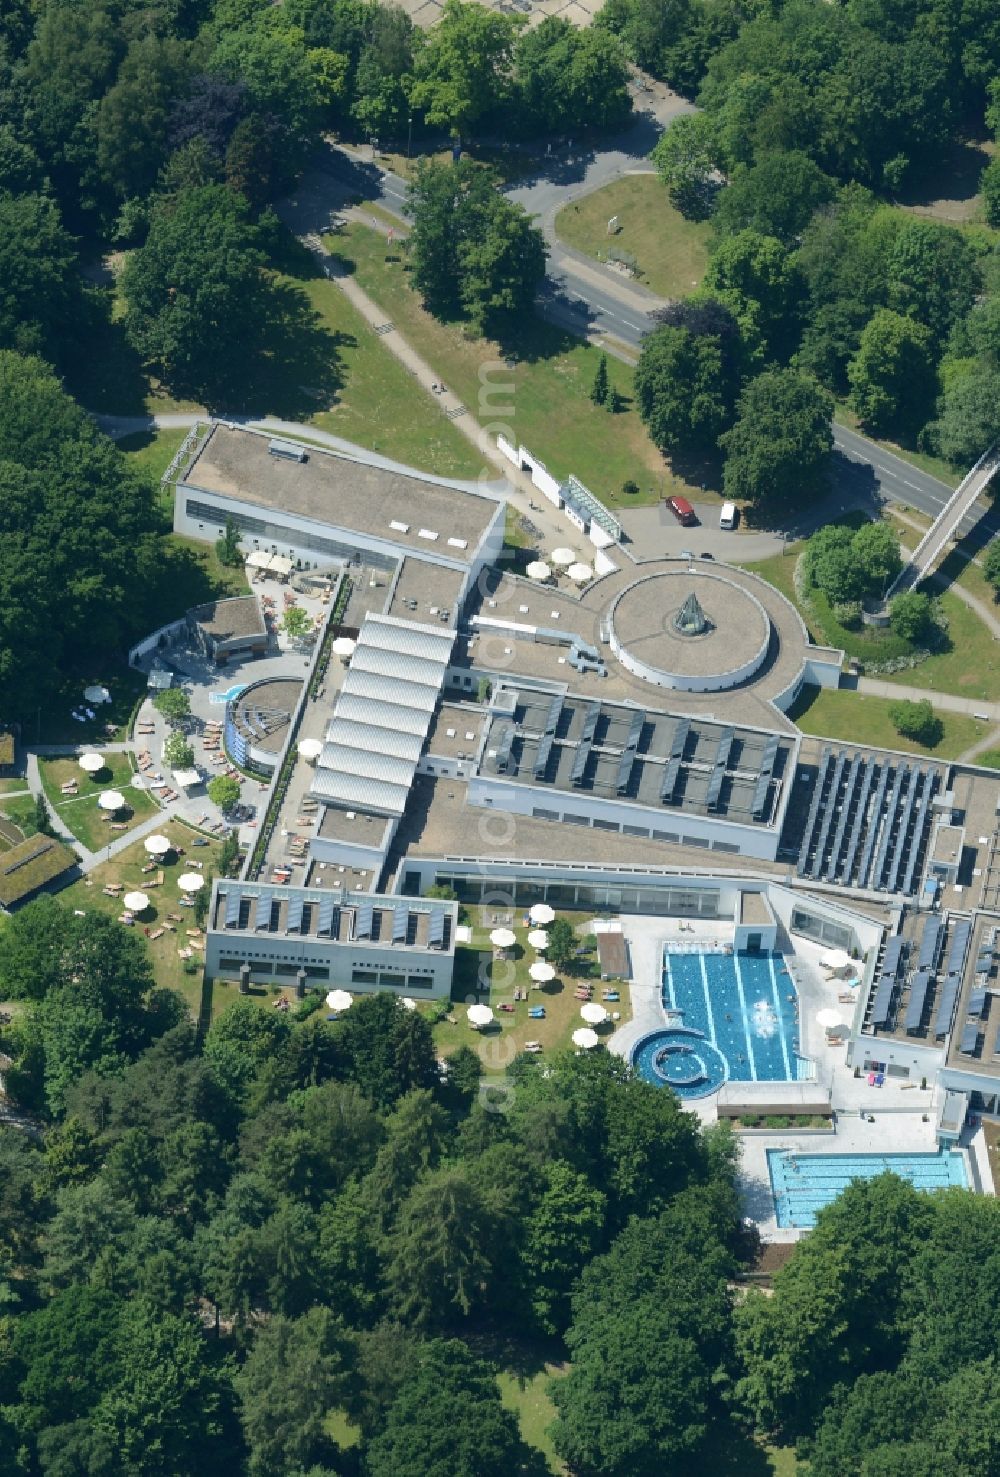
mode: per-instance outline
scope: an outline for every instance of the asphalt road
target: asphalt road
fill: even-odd
[[[665,90],[651,99],[629,132],[599,154],[574,152],[566,147],[545,162],[535,178],[523,180],[506,193],[538,217],[548,245],[548,273],[538,299],[538,311],[549,321],[579,337],[607,336],[634,350],[652,325],[651,314],[660,304],[658,297],[632,283],[615,281],[615,273],[555,240],[554,217],[563,205],[630,172],[648,169],[646,158],[659,131],[688,106]],[[826,516],[843,508],[895,501],[935,517],[952,493],[947,485],[850,429],[834,425],[836,451],[831,472],[833,505]],[[338,183],[345,199],[358,195],[405,220],[408,188],[404,180],[364,157],[365,152],[329,147],[317,166]],[[998,531],[992,518],[981,525],[984,533]],[[967,518],[961,531],[966,533],[976,520]]]

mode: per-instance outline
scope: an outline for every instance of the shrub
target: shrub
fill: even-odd
[[[903,700],[890,704],[888,711],[889,718],[900,735],[929,747],[939,742],[943,734],[943,724],[934,711],[929,700],[925,699],[917,701]]]
[[[622,495],[633,496],[638,494],[640,490],[638,483],[632,479],[627,479],[622,485]]]
[[[893,599],[890,605],[890,626],[894,633],[911,643],[917,643],[926,639],[934,624],[934,609],[932,601],[926,594],[911,591],[899,595]]]
[[[861,625],[862,606],[860,601],[850,600],[832,605],[832,610],[834,617],[839,624],[849,629],[856,629]]]

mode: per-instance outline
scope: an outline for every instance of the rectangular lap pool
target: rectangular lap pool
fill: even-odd
[[[852,1179],[871,1179],[889,1170],[909,1181],[916,1189],[926,1191],[953,1187],[968,1188],[963,1154],[953,1150],[942,1150],[935,1153],[827,1155],[775,1149],[768,1151],[767,1158],[778,1227],[807,1228],[813,1226],[818,1212],[837,1197]]]
[[[686,1029],[701,1032],[725,1058],[727,1079],[738,1081],[795,1080],[800,1076],[798,1057],[797,991],[781,954],[684,952],[667,950],[663,962],[663,1002],[665,1009],[680,1012]]]

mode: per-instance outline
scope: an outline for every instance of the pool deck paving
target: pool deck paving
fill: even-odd
[[[804,1154],[894,1154],[937,1152],[936,1124],[939,1093],[902,1080],[887,1078],[882,1088],[869,1086],[867,1073],[855,1076],[853,1067],[846,1064],[846,1042],[831,1044],[816,1018],[820,1009],[835,1009],[849,1028],[855,1007],[837,998],[846,991],[843,979],[827,979],[818,964],[824,947],[796,937],[793,949],[786,939],[782,948],[799,995],[800,1054],[814,1063],[815,1079],[830,1089],[835,1125],[829,1130],[784,1130],[743,1132],[739,1180],[745,1213],[755,1221],[764,1241],[793,1242],[806,1233],[802,1229],[777,1225],[767,1158],[768,1149],[782,1149]],[[624,916],[621,921],[629,946],[634,975],[630,988],[633,1018],[610,1039],[609,1049],[628,1058],[639,1039],[666,1026],[661,1004],[661,957],[664,946],[696,939],[731,940],[733,927],[730,921]],[[959,1146],[965,1151],[969,1183],[992,1195],[994,1188],[982,1129],[965,1132]],[[685,1102],[685,1107],[707,1125],[718,1121],[715,1095]]]

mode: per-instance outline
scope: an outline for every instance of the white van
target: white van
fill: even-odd
[[[731,530],[736,527],[737,517],[737,510],[735,504],[731,502],[727,502],[723,504],[720,514],[720,528],[724,530]]]

